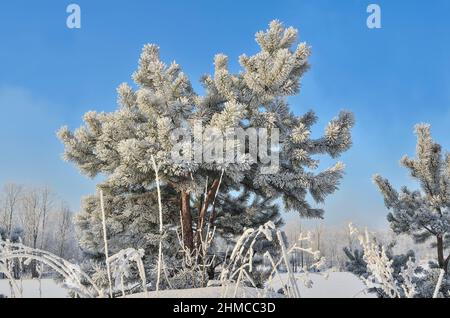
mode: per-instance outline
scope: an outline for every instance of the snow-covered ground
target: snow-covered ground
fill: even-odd
[[[57,284],[54,280],[50,279],[42,279],[41,282],[42,298],[66,298],[68,293],[66,289]],[[23,287],[23,298],[41,298],[39,290],[39,280],[34,280],[28,279],[22,281]],[[7,280],[3,279],[0,279],[0,293],[7,297],[11,297],[10,292],[10,288]],[[18,284],[20,287],[20,283],[18,280]]]
[[[310,278],[313,283],[311,288],[307,288],[300,279],[299,284],[301,296],[305,298],[375,298],[375,294],[368,294],[365,290],[365,285],[359,278],[352,274],[347,272],[331,272],[326,276],[318,274],[310,274]],[[154,298],[158,297],[163,298],[210,298],[233,297],[234,293],[234,289],[231,285],[226,291],[223,287],[211,287],[195,289],[173,290],[160,291],[158,294],[155,292],[149,292],[149,297]],[[42,279],[42,298],[63,298],[67,297],[67,290],[63,288],[50,279]],[[23,280],[24,298],[40,298],[39,287],[39,280]],[[251,288],[240,288],[237,294],[237,298],[249,298],[262,297],[264,291]],[[7,280],[0,280],[0,293],[10,298],[10,289]],[[281,287],[281,283],[274,281],[272,285],[276,291]],[[133,298],[144,297],[143,293],[129,296]],[[267,297],[279,297],[282,295],[271,293]],[[287,282],[287,274],[281,274],[284,281]]]
[[[307,288],[300,278],[298,284],[300,289],[301,297],[306,298],[376,298],[375,294],[370,294],[366,292],[366,288],[363,282],[357,277],[351,273],[345,272],[331,272],[326,276],[318,274],[310,274],[309,277],[313,283],[311,288]],[[208,288],[177,290],[160,291],[159,295],[155,292],[150,292],[149,297],[154,298],[158,297],[165,298],[209,298],[232,297],[235,291],[231,286],[225,294],[223,287],[206,287]],[[250,298],[261,297],[264,291],[251,288],[239,289],[237,297],[242,298]],[[281,283],[274,280],[272,285],[276,291],[281,288]],[[281,274],[282,281],[287,282],[287,274]],[[143,293],[129,296],[135,298],[140,297],[144,297]],[[280,297],[280,294],[270,293],[268,297]]]
[[[157,293],[153,291],[148,293],[149,298],[258,298],[264,297],[265,290],[260,290],[253,288],[239,288],[236,294],[236,297],[234,297],[235,291],[234,285],[227,288],[223,287],[210,287],[193,289],[171,290],[164,290]],[[271,292],[268,292],[266,296],[268,298],[281,298],[284,296],[279,294]],[[132,295],[127,295],[126,298],[141,298],[145,297],[143,293],[140,293]]]
[[[347,272],[331,272],[327,275],[319,274],[308,274],[312,282],[312,288],[307,288],[301,279],[298,278],[301,297],[306,298],[376,298],[376,295],[367,293],[365,284],[356,276],[354,274]],[[288,278],[287,274],[281,274],[284,282],[288,282]],[[279,289],[282,285],[275,281],[272,285],[273,286]]]

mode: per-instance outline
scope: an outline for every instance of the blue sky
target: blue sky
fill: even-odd
[[[371,182],[371,176],[378,172],[390,178],[395,185],[415,185],[398,163],[403,154],[414,154],[415,138],[412,134],[414,123],[425,122],[432,124],[434,136],[446,149],[450,149],[450,5],[449,0],[426,1],[422,0],[368,1],[357,0],[225,1],[150,1],[139,0],[121,1],[75,1],[82,8],[82,29],[72,30],[66,28],[66,6],[72,2],[51,0],[31,1],[18,0],[1,3],[0,11],[0,183],[11,181],[33,184],[50,184],[75,210],[79,208],[80,197],[94,191],[96,184],[78,173],[76,167],[61,160],[62,146],[55,136],[56,129],[66,124],[73,128],[80,126],[82,116],[87,110],[112,111],[116,106],[115,88],[122,82],[131,82],[131,74],[136,68],[140,50],[145,43],[155,43],[161,46],[162,58],[167,62],[177,60],[196,86],[201,75],[212,71],[214,54],[222,52],[230,56],[232,69],[238,70],[237,58],[241,53],[253,54],[257,49],[253,33],[266,27],[270,20],[277,19],[300,30],[300,40],[308,42],[313,47],[312,68],[304,78],[302,92],[290,100],[292,109],[298,114],[314,108],[320,118],[316,133],[321,132],[325,124],[343,108],[355,112],[357,124],[354,130],[354,147],[341,158],[347,164],[347,174],[339,191],[328,199],[325,205],[327,223],[342,223],[349,220],[374,227],[384,226],[386,213],[381,196]],[[366,26],[366,6],[371,3],[380,4],[382,11],[382,30],[369,30]]]

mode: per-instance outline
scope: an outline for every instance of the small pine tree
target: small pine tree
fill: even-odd
[[[423,243],[434,238],[432,246],[436,251],[436,258],[438,267],[448,273],[450,255],[445,255],[446,248],[450,247],[450,153],[443,157],[441,146],[433,141],[430,131],[430,125],[424,124],[418,124],[415,129],[418,139],[416,151],[416,158],[411,159],[406,156],[401,160],[401,164],[410,171],[410,175],[420,183],[421,190],[412,191],[404,186],[398,193],[387,180],[376,174],[374,180],[384,197],[386,207],[391,211],[388,215],[388,220],[394,232],[398,234],[406,234],[412,236],[416,243]]]
[[[343,251],[345,255],[348,259],[345,263],[345,270],[354,274],[358,276],[359,277],[363,276],[361,277],[367,278],[368,276],[367,268],[367,264],[364,260],[364,253],[362,249],[352,249],[348,247],[343,247]]]

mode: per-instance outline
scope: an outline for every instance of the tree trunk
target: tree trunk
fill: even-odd
[[[216,216],[216,210],[214,205],[212,208],[210,220],[209,219],[211,227],[213,227],[215,222]]]
[[[192,251],[194,247],[193,233],[192,226],[192,217],[190,209],[190,195],[187,191],[182,191],[181,196],[181,222],[183,234],[183,241],[184,247],[190,251]]]
[[[444,254],[443,239],[442,235],[437,235],[437,245],[438,263],[440,268],[446,270],[444,267],[445,263],[444,258]]]
[[[38,270],[37,269],[37,265],[38,265],[36,260],[32,260],[30,264],[31,268],[31,272],[32,278],[38,278],[39,276]],[[33,238],[33,248],[36,249],[37,247],[37,235],[34,235]]]
[[[210,204],[213,200],[214,199],[218,189],[220,183],[220,179],[215,179],[210,189],[207,193],[201,209],[199,213],[199,216],[197,226],[197,236],[196,240],[199,245],[200,241],[203,229],[205,222],[206,214]]]
[[[438,263],[440,268],[444,270],[447,275],[448,271],[448,267],[450,259],[450,254],[445,260],[444,257],[444,249],[443,236],[441,235],[437,235],[437,245]]]
[[[445,274],[448,274],[448,270],[450,258],[450,254],[444,262],[444,268]]]
[[[12,240],[12,232],[13,228],[12,230],[13,214],[13,209],[11,209],[9,213],[9,218],[7,228],[7,232],[8,234],[6,235],[9,235],[8,239]]]

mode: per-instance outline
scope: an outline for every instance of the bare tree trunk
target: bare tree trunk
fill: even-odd
[[[66,241],[66,235],[67,231],[66,226],[67,226],[65,217],[63,214],[62,218],[63,216],[62,224],[60,224],[61,228],[59,232],[60,238],[59,236],[59,241],[58,256],[62,258],[64,258],[64,248]]]
[[[6,211],[7,214],[5,219],[8,238],[11,239],[13,228],[14,218],[14,214],[22,191],[22,187],[13,183],[11,183],[4,186],[3,191],[5,195]]]
[[[41,242],[40,247],[41,249],[45,249],[46,243],[46,226],[48,214],[51,207],[52,202],[51,201],[51,191],[49,187],[45,186],[40,190],[41,192],[41,205],[40,210],[41,208],[40,214],[42,218],[41,227]]]
[[[58,255],[59,257],[64,258],[64,241],[61,241],[60,243]]]
[[[320,251],[320,246],[321,248],[320,243],[321,241],[319,240],[321,239],[320,236],[320,232],[317,232],[317,250]]]
[[[212,208],[211,214],[209,222],[210,222],[211,227],[214,227],[215,220],[216,218],[216,211],[215,204]]]
[[[215,179],[210,189],[207,193],[201,209],[199,213],[199,216],[197,226],[197,244],[199,244],[205,222],[206,214],[210,204],[213,200],[217,192],[220,183],[220,179]]]
[[[13,226],[12,228],[13,220],[13,214],[14,210],[11,208],[9,212],[9,217],[8,221],[7,228],[6,230],[9,236],[9,239],[11,239],[12,235]]]
[[[450,255],[448,255],[448,256],[444,262],[444,269],[446,275],[448,273],[448,269],[450,260]]]
[[[31,264],[30,262],[31,268],[31,272],[32,278],[38,278],[39,276],[39,274],[37,268],[38,265],[36,260],[32,260]],[[33,238],[33,248],[36,249],[37,247],[37,235],[34,235]]]
[[[40,203],[40,196],[39,189],[29,187],[24,190],[21,201],[22,205],[22,212],[21,219],[22,225],[25,231],[25,244],[33,248],[37,248],[38,237],[40,237],[41,216]],[[37,278],[36,261],[32,260],[29,267],[33,278]]]
[[[303,244],[303,240],[300,240],[300,245],[301,251],[300,253],[301,265],[302,270],[304,267],[304,257]],[[300,233],[303,237],[302,227],[302,225],[300,222],[300,229],[299,227]]]
[[[448,271],[448,266],[449,258],[445,259],[444,258],[444,249],[443,236],[441,235],[437,235],[437,245],[438,263],[440,268],[444,270],[446,274]]]
[[[192,251],[194,247],[193,233],[192,224],[192,217],[190,209],[190,194],[185,191],[181,191],[181,219],[183,235],[183,241],[184,245],[188,250]]]

